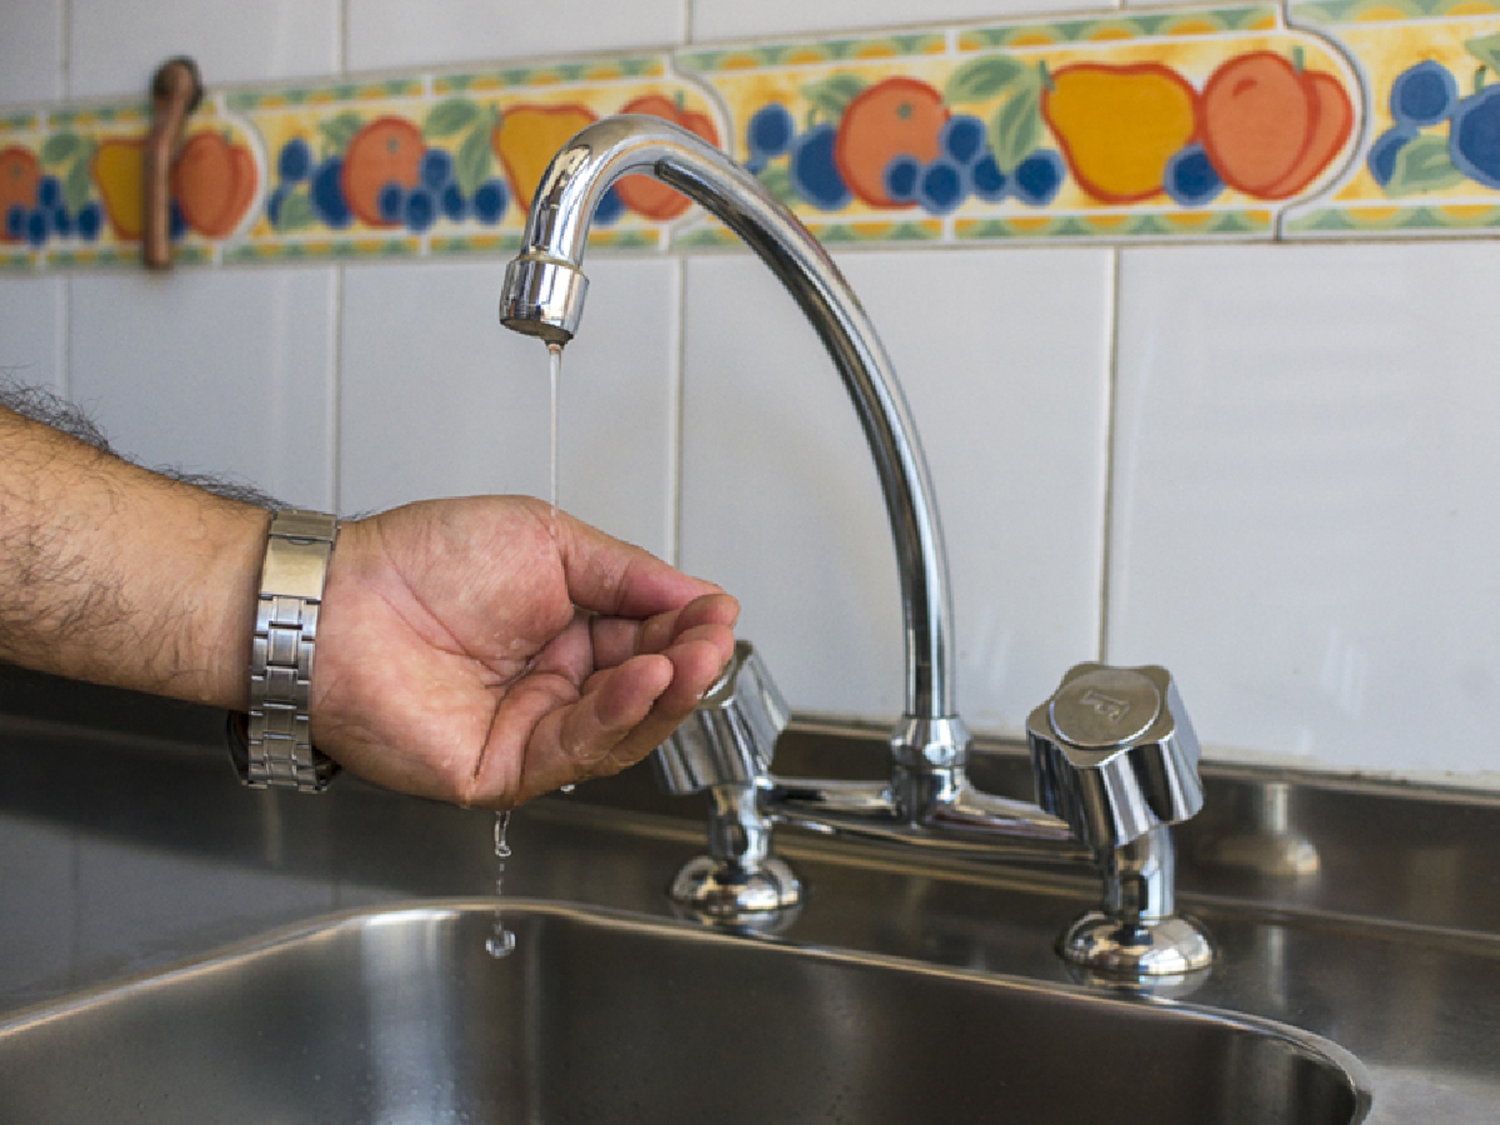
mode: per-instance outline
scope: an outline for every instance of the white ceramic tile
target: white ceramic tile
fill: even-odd
[[[936,5],[929,0],[758,0],[755,4],[738,0],[691,0],[691,35],[694,42],[705,43],[717,40],[767,36],[773,37],[879,29],[902,25],[937,26],[955,22],[998,21],[1041,13],[1079,10],[1076,0],[944,0]],[[1115,4],[1088,5],[1091,10]]]
[[[149,465],[175,465],[190,471],[232,475],[260,487],[285,502],[323,508],[333,503],[332,453],[336,269],[201,270],[184,268],[162,277],[139,273],[73,277],[70,328],[71,396],[99,420],[116,449]]]
[[[839,380],[811,329],[771,274],[754,258],[740,255],[689,259],[686,272],[681,553],[685,569],[719,583],[742,600],[739,634],[757,645],[792,707],[803,710],[894,715],[902,710],[901,626],[896,573],[879,486],[862,434]]]
[[[926,450],[948,541],[954,600],[958,707],[975,729],[1016,729],[1071,663],[1097,655],[1104,499],[1110,251],[1002,251],[847,253],[839,262],[878,328],[901,377]],[[688,568],[724,584],[745,602],[741,633],[759,646],[795,709],[889,717],[903,709],[903,647],[893,546],[870,454],[836,372],[801,315],[758,260],[738,256],[693,260],[688,265],[684,408],[683,559]]]
[[[549,496],[549,391],[547,352],[540,342],[504,329],[497,319],[503,261],[350,267],[346,275],[343,345],[341,490],[345,510],[374,510],[417,499],[456,494],[509,493]],[[584,265],[591,283],[582,329],[565,350],[559,405],[559,506],[658,554],[669,551],[675,451],[677,264],[660,259],[646,261],[590,260]]]
[[[0,20],[0,105],[49,101],[63,96],[63,24],[64,0],[6,0],[4,13]]]
[[[147,0],[70,0],[68,86],[71,97],[146,95],[154,70],[170,56],[193,56],[208,87],[337,73],[341,64],[340,0],[258,0],[254,3],[224,3],[220,0],[175,0],[170,4]]]
[[[1482,243],[1144,250],[1124,252],[1114,528],[1109,605],[1109,653],[1118,662],[1161,662],[1175,668],[1204,743],[1300,756],[1309,765],[1404,772],[1496,770],[1492,717],[1500,704],[1500,442],[1500,391],[1489,324],[1500,301],[1500,247]]]
[[[66,391],[64,358],[66,282],[58,277],[0,278],[0,375],[20,385],[42,387],[60,394]]]
[[[601,0],[551,0],[542,8],[512,0],[430,0],[419,5],[401,0],[348,0],[348,64],[351,70],[517,58],[533,55],[574,54],[585,51],[677,46],[684,40],[684,5],[682,0],[634,0],[629,5]]]

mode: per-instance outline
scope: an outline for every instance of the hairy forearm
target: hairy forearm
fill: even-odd
[[[214,495],[139,467],[0,406],[0,659],[56,674],[227,707],[243,707],[258,574],[269,515],[264,509]]]

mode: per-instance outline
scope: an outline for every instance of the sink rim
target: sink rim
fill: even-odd
[[[1280,1041],[1301,1054],[1336,1071],[1356,1097],[1351,1125],[1367,1120],[1372,1106],[1374,1083],[1366,1067],[1351,1051],[1320,1035],[1270,1018],[1134,989],[1127,982],[1076,984],[984,969],[941,964],[908,957],[844,947],[814,945],[771,934],[715,930],[697,922],[596,905],[531,897],[507,897],[503,904],[504,915],[540,915],[629,928],[633,933],[718,945],[742,943],[766,953],[807,961],[859,965],[952,981],[965,981],[1016,991],[1176,1012],[1190,1018]],[[277,951],[344,930],[396,925],[413,921],[453,921],[470,914],[493,918],[497,903],[494,898],[464,897],[414,900],[336,911],[280,926],[173,963],[92,986],[0,1016],[0,1043],[25,1030],[101,1004],[122,1001],[133,993],[155,990],[227,962],[273,956]]]

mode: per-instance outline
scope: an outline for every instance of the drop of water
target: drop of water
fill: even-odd
[[[511,850],[506,840],[511,814],[510,810],[496,813],[494,829],[494,847],[496,856],[502,859],[510,858]],[[503,872],[505,865],[501,864],[499,869]]]

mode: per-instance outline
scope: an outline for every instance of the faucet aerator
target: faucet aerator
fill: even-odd
[[[500,304],[500,320],[504,326],[522,334],[538,337],[549,344],[564,345],[575,335],[581,318],[588,287],[588,278],[574,264],[535,254],[528,254],[514,259],[507,268]]]

